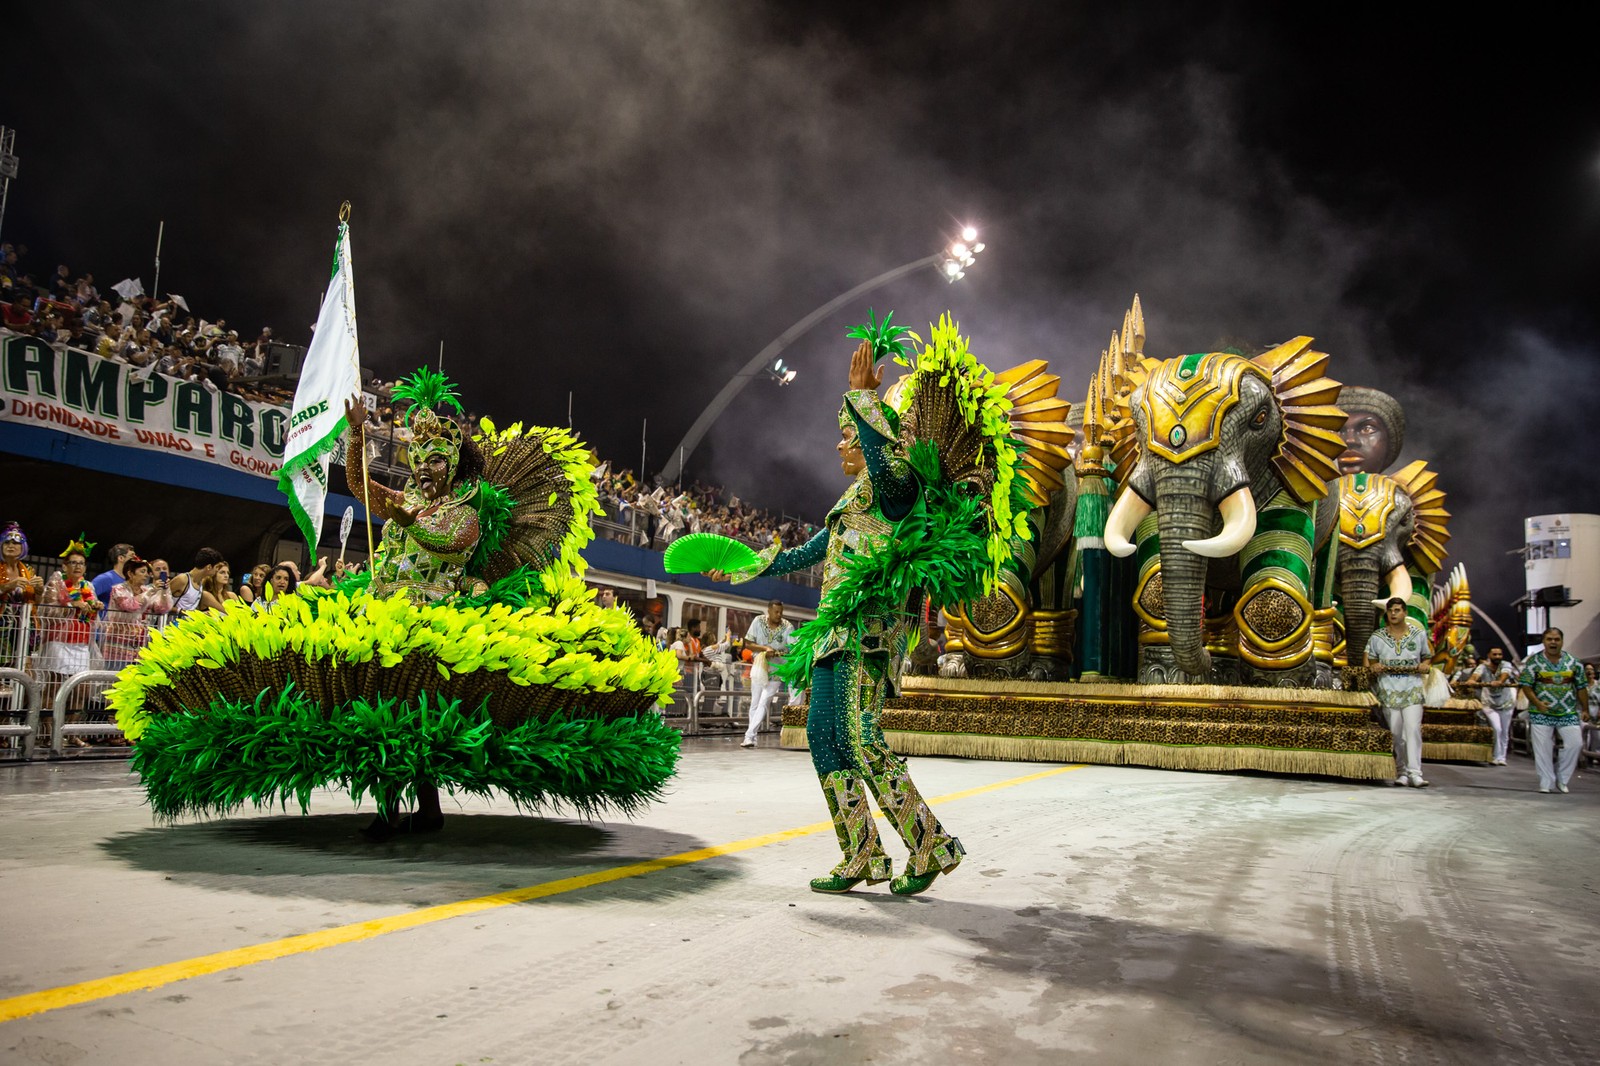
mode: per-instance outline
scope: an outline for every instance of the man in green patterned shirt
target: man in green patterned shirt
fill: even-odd
[[[1542,635],[1543,649],[1525,659],[1519,683],[1529,702],[1530,739],[1539,776],[1539,792],[1568,793],[1570,779],[1576,767],[1581,746],[1581,722],[1589,720],[1590,710],[1583,666],[1574,656],[1564,650],[1564,634],[1559,628],[1549,627]],[[1554,753],[1554,739],[1558,732],[1562,745],[1558,765]]]

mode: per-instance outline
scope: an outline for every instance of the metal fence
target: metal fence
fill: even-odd
[[[750,666],[744,663],[684,663],[681,677],[664,712],[666,719],[688,735],[724,734],[744,730],[748,724],[752,694],[749,682]],[[770,714],[765,728],[770,731],[777,724]]]
[[[46,750],[57,756],[72,754],[121,754],[127,746],[104,700],[104,691],[113,683],[119,671],[134,660],[155,631],[166,623],[166,616],[136,617],[123,612],[109,612],[106,618],[71,607],[16,603],[0,606],[0,761],[30,760]]]

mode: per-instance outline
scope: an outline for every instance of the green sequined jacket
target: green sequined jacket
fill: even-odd
[[[919,479],[896,446],[894,431],[884,416],[876,390],[851,390],[845,394],[846,408],[854,422],[866,466],[828,514],[823,529],[798,547],[775,553],[760,575],[775,576],[807,568],[821,561],[824,565],[821,595],[824,604],[845,575],[852,560],[867,553],[893,536],[895,524],[912,510],[921,488]],[[892,664],[903,656],[913,620],[907,612],[874,614],[860,620],[860,637],[848,627],[836,626],[813,647],[813,664],[821,664],[852,647],[865,656],[886,656]]]
[[[357,500],[366,495],[372,516],[386,521],[372,569],[370,594],[383,598],[403,589],[414,603],[430,603],[463,590],[466,581],[465,568],[479,540],[480,532],[476,501],[476,483],[460,486],[446,499],[430,503],[412,486],[401,492],[370,480],[363,491],[359,464],[346,461],[347,481]],[[405,527],[393,519],[400,507],[418,511],[416,521]],[[358,427],[349,450],[355,456],[364,444]]]

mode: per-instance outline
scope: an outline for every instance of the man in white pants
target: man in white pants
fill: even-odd
[[[757,733],[764,722],[769,705],[782,689],[783,683],[776,675],[776,668],[784,659],[792,643],[794,626],[783,618],[784,604],[775,598],[769,602],[765,615],[753,619],[745,635],[745,647],[755,654],[766,653],[767,680],[757,689],[752,689],[749,725],[740,747],[751,748],[755,746]]]
[[[1365,665],[1375,676],[1374,691],[1385,713],[1393,738],[1397,772],[1394,785],[1424,788],[1430,785],[1421,774],[1421,721],[1423,713],[1424,683],[1432,650],[1427,633],[1416,621],[1408,618],[1406,600],[1393,596],[1385,604],[1385,623],[1370,636],[1365,653]]]
[[[1494,730],[1492,765],[1506,765],[1511,721],[1515,711],[1515,699],[1518,686],[1516,672],[1510,664],[1505,662],[1503,648],[1492,647],[1483,663],[1476,668],[1466,681],[1470,691],[1475,690],[1489,724]]]
[[[1566,793],[1577,764],[1582,741],[1581,722],[1590,719],[1590,709],[1583,665],[1564,649],[1564,634],[1559,628],[1549,627],[1542,636],[1543,649],[1528,656],[1518,681],[1529,702],[1530,739],[1539,776],[1539,791]],[[1559,733],[1562,745],[1558,765],[1554,756],[1554,738]]]

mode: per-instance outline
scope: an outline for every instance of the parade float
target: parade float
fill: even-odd
[[[1391,735],[1379,722],[1359,651],[1376,622],[1379,593],[1405,597],[1409,613],[1433,635],[1436,665],[1448,676],[1464,653],[1471,617],[1465,575],[1458,567],[1438,594],[1431,585],[1443,565],[1449,518],[1435,473],[1419,461],[1387,476],[1403,441],[1403,414],[1387,395],[1385,434],[1371,460],[1352,454],[1341,383],[1328,375],[1330,359],[1303,336],[1260,352],[1200,352],[1163,360],[1146,356],[1143,310],[1137,297],[1104,351],[1078,411],[1058,395],[1059,377],[1037,360],[998,374],[1035,506],[994,591],[944,615],[946,646],[936,676],[905,676],[883,712],[883,732],[899,753],[1137,765],[1179,769],[1274,771],[1382,781],[1394,776]],[[1493,733],[1476,722],[1474,702],[1453,700],[1424,719],[1424,755],[1433,759],[1488,760]],[[805,707],[785,709],[782,743],[805,747]]]

